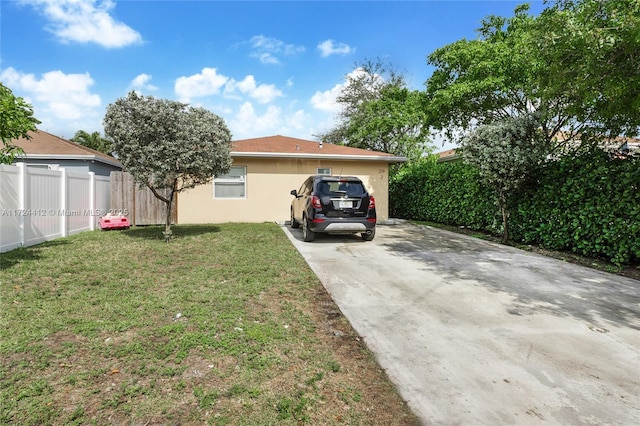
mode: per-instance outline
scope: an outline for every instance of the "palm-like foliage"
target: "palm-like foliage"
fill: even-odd
[[[107,139],[102,137],[99,132],[95,132],[89,133],[83,130],[80,130],[75,133],[74,137],[70,139],[73,142],[98,151],[108,155],[111,155],[113,151],[111,142]]]

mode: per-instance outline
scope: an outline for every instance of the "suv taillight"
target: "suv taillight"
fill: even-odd
[[[318,196],[314,194],[311,198],[311,204],[313,208],[320,209],[322,208],[321,202]]]
[[[375,209],[375,200],[373,196],[370,196],[369,204],[368,209]]]

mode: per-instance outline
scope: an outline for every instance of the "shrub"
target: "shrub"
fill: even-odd
[[[495,230],[496,226],[496,211],[490,190],[479,183],[477,170],[470,166],[460,162],[456,163],[438,163],[433,159],[429,159],[406,166],[390,181],[390,213],[397,217],[408,218],[416,220],[431,221],[453,225],[462,225],[472,227],[476,229]]]
[[[585,256],[606,258],[616,264],[637,262],[640,258],[640,158],[612,158],[601,150],[549,163],[539,176],[538,184],[518,200],[517,212],[514,212],[513,222],[518,224],[518,229],[513,231],[522,242],[541,245],[550,249],[569,250]]]
[[[566,157],[548,163],[537,172],[534,178],[512,202],[510,223],[512,240],[537,245],[552,249],[572,251],[585,256],[606,258],[615,264],[637,263],[640,259],[640,157],[614,158],[601,151],[593,151],[574,157]],[[497,234],[501,232],[499,212],[492,192],[479,183],[477,170],[465,163],[437,163],[433,158],[404,166],[390,181],[390,213],[397,217],[468,227]]]

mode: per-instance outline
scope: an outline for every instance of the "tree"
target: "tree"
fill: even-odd
[[[107,107],[104,123],[105,133],[112,141],[114,151],[125,168],[142,187],[147,186],[157,198],[166,204],[166,220],[164,236],[167,243],[171,236],[171,213],[175,194],[187,189],[209,182],[214,176],[228,173],[231,163],[231,134],[222,118],[202,108],[196,108],[174,101],[139,95],[132,91],[125,98],[121,98]],[[160,190],[167,190],[167,195],[160,194]]]
[[[80,130],[75,133],[74,137],[70,139],[73,142],[81,145],[98,151],[108,155],[112,155],[112,149],[111,142],[105,138],[102,137],[99,132],[93,132],[90,134],[84,130]]]
[[[458,139],[477,126],[498,122],[508,118],[521,116],[537,111],[540,116],[540,123],[550,140],[562,129],[573,124],[562,110],[563,99],[541,99],[537,72],[544,66],[536,52],[535,35],[535,18],[528,14],[528,5],[516,7],[514,16],[510,18],[490,16],[483,20],[478,39],[472,40],[463,39],[436,50],[428,57],[428,63],[437,67],[426,83],[427,104],[432,125],[439,130],[445,130],[451,139]]]
[[[424,111],[422,94],[417,91],[411,91],[404,87],[399,87],[390,85],[382,88],[377,99],[362,104],[357,113],[353,114],[347,125],[347,132],[350,146],[391,153],[400,156],[404,156],[412,160],[417,160],[432,148],[427,142],[426,131],[426,116]]]
[[[379,61],[367,61],[346,77],[346,82],[342,91],[336,100],[342,109],[339,118],[339,125],[325,133],[317,136],[326,142],[346,145],[369,150],[382,151],[411,158],[418,158],[429,150],[425,128],[426,119],[422,102],[423,96],[418,92],[407,89],[403,76],[395,71],[388,65]]]
[[[480,177],[484,183],[495,190],[497,199],[497,204],[500,209],[503,223],[502,243],[507,244],[509,236],[508,220],[509,216],[509,200],[521,187],[534,169],[544,161],[548,150],[544,145],[545,137],[541,132],[538,120],[533,114],[514,118],[505,118],[504,120],[478,126],[461,140],[461,155],[464,161],[478,168]]]
[[[460,40],[436,50],[428,57],[428,62],[437,68],[426,83],[428,113],[434,127],[447,130],[451,139],[456,137],[456,131],[463,135],[474,127],[536,112],[551,152],[567,148],[567,142],[578,136],[586,147],[589,140],[599,142],[603,135],[617,135],[621,131],[633,132],[640,122],[638,66],[638,3],[625,0],[583,0],[579,1],[562,1],[547,9],[538,17],[528,15],[528,5],[517,6],[512,18],[489,16],[483,22],[476,40]]]
[[[20,138],[30,139],[28,131],[37,131],[37,124],[42,123],[33,116],[33,107],[29,104],[25,102],[23,98],[14,96],[12,91],[0,82],[0,140],[2,144],[0,151],[0,163],[11,164],[17,155],[23,153],[22,149],[11,142],[12,140]]]
[[[379,99],[382,90],[386,87],[405,87],[406,85],[404,76],[393,69],[391,65],[383,62],[379,59],[375,61],[367,60],[360,64],[356,64],[357,69],[346,77],[346,83],[336,100],[342,107],[341,117],[346,120],[359,113],[361,105]]]
[[[581,121],[595,128],[590,131],[612,137],[621,135],[634,136],[640,132],[640,0],[558,0],[552,7],[545,9],[537,19],[538,33],[536,46],[545,67],[541,76],[541,85],[544,89],[546,98],[564,94],[574,100],[567,108]]]

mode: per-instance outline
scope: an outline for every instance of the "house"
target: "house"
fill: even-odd
[[[602,137],[601,141],[597,143],[597,147],[614,157],[621,158],[626,158],[629,156],[636,156],[640,155],[640,139],[623,136],[615,137]],[[552,157],[557,157],[567,153],[571,154],[582,145],[581,134],[571,134],[561,131],[556,133],[553,139],[554,143],[558,144],[561,143],[565,145]]]
[[[318,174],[356,176],[362,180],[375,199],[379,222],[388,219],[389,198],[388,193],[389,165],[408,161],[403,157],[395,156],[391,154],[277,135],[273,136],[233,141],[232,154],[232,167],[227,175],[217,177],[210,183],[183,192],[179,195],[177,220],[179,224],[194,223],[258,222],[272,221],[283,222],[290,218],[291,190],[298,189],[308,176]]]
[[[640,156],[640,139],[622,137],[617,138],[608,140],[608,146],[605,147],[608,151],[614,154],[622,155],[622,158],[629,155],[632,156]]]
[[[461,161],[462,158],[455,148],[436,153],[435,155],[437,155],[437,162],[456,162]]]
[[[55,170],[63,168],[70,172],[79,173],[94,172],[96,176],[110,176],[111,171],[122,171],[122,164],[115,158],[95,150],[72,142],[43,131],[39,130],[35,132],[29,132],[30,139],[21,138],[12,141],[13,144],[21,148],[24,152],[16,157],[15,161],[24,163],[29,167],[43,168]]]
[[[604,150],[615,156],[622,156],[619,158],[624,158],[629,155],[640,155],[640,139],[636,139],[625,137],[616,137],[618,138],[604,139],[603,141],[599,146]],[[462,161],[462,157],[456,148],[436,153],[438,163],[447,162],[457,162]],[[574,138],[568,146],[575,147],[580,143],[579,138]],[[556,138],[557,141],[564,141],[566,136],[560,132]]]

